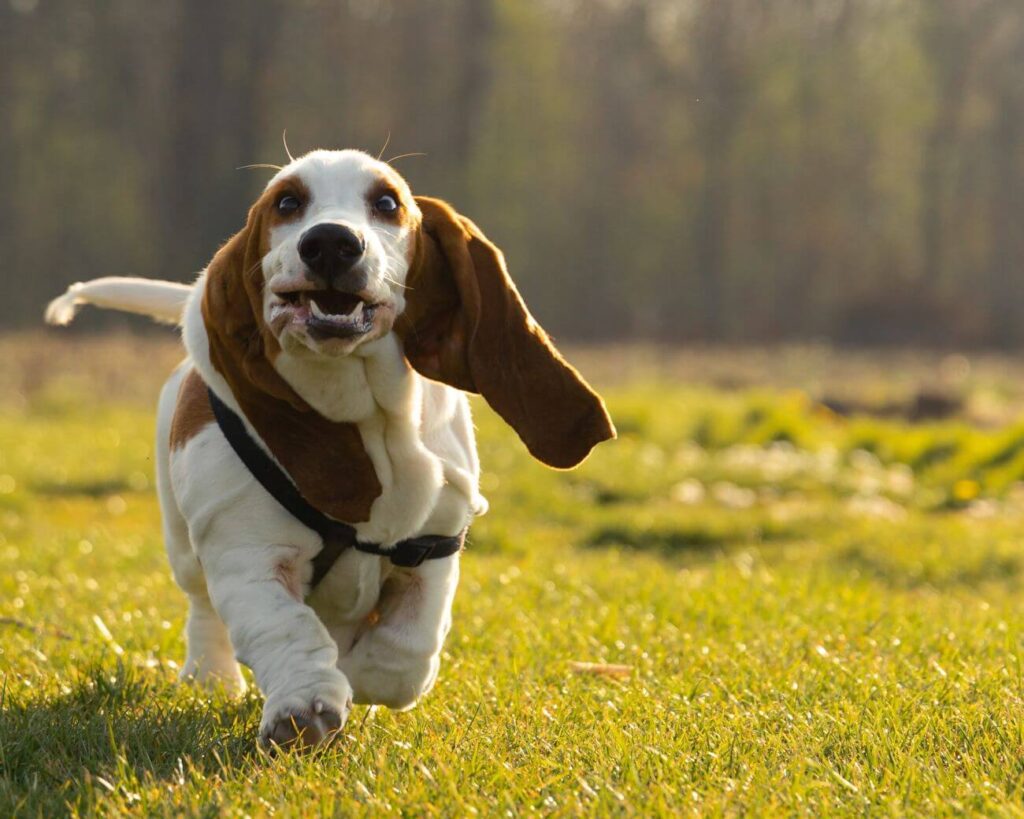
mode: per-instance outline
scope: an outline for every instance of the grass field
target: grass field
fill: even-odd
[[[269,757],[256,750],[259,698],[236,701],[175,685],[185,603],[165,567],[152,482],[152,408],[158,383],[178,354],[169,342],[120,338],[77,343],[40,336],[0,341],[0,358],[13,364],[0,377],[0,666],[0,815],[112,814],[287,815],[404,813],[417,815],[518,814],[1021,814],[1024,801],[1024,724],[1021,596],[1024,579],[1024,378],[1013,361],[934,356],[841,356],[822,350],[673,354],[649,350],[581,351],[577,358],[605,392],[622,435],[573,473],[554,473],[538,465],[488,411],[476,405],[485,488],[492,510],[473,527],[439,683],[409,714],[356,708],[341,741],[321,755]],[[956,408],[943,419],[911,424],[900,408],[933,386],[957,397]],[[579,673],[574,662],[625,664],[628,677]]]

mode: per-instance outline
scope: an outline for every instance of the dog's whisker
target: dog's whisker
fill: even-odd
[[[391,133],[389,129],[385,141],[383,145],[379,151],[376,157],[377,160],[380,161],[382,155],[387,148],[391,138]]]
[[[389,230],[385,228],[373,225],[367,226],[372,230],[385,237],[392,241],[397,240],[393,233]]]
[[[410,157],[423,156],[427,156],[427,152],[409,152],[392,157],[384,162],[388,164],[401,159]]]
[[[412,288],[392,278],[386,274],[382,274],[382,279],[386,282],[395,286],[407,290]]]

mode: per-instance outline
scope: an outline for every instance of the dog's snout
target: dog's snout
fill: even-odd
[[[298,253],[312,275],[328,284],[334,284],[336,277],[349,271],[362,257],[365,251],[365,239],[356,231],[346,226],[335,223],[321,223],[310,228],[299,238]]]

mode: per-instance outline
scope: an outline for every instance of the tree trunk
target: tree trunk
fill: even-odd
[[[990,251],[989,288],[992,341],[1003,346],[1020,343],[1024,338],[1024,288],[1021,281],[1024,276],[1024,234],[1020,221],[1024,208],[1024,163],[1022,147],[1024,143],[1021,122],[1024,117],[1024,101],[1008,87],[999,94],[992,154],[994,186],[991,209],[992,243]]]
[[[925,139],[919,187],[920,193],[920,219],[921,267],[923,278],[934,288],[941,285],[948,268],[946,232],[950,191],[954,181],[955,161],[958,151],[957,143],[967,90],[967,82],[974,25],[969,25],[970,19],[959,6],[964,0],[936,1],[928,8],[923,41],[925,51],[932,64],[937,100],[937,109]]]
[[[474,140],[484,114],[493,74],[491,62],[495,19],[494,0],[464,0],[459,19],[459,37],[461,48],[458,54],[458,74],[455,84],[455,95],[451,105],[452,116],[450,127],[449,147],[454,161],[464,167],[471,155]]]
[[[703,166],[703,177],[698,198],[698,210],[695,226],[695,259],[701,311],[700,324],[703,338],[720,339],[726,331],[724,294],[728,271],[727,248],[731,193],[731,162],[733,144],[740,118],[740,78],[733,40],[733,0],[714,0],[705,4],[696,28],[697,68],[697,128]]]
[[[165,139],[159,151],[155,191],[157,223],[161,238],[162,276],[184,279],[204,261],[199,252],[212,211],[206,197],[214,193],[207,181],[215,175],[212,160],[219,137],[221,90],[224,82],[223,43],[230,22],[223,4],[197,0],[183,0],[176,33],[177,45],[171,69],[172,78],[165,110]]]

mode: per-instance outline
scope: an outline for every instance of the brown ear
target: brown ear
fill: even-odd
[[[615,430],[600,397],[563,358],[529,312],[506,269],[501,251],[471,222],[438,199],[416,197],[423,216],[415,254],[407,280],[407,306],[397,325],[409,361],[421,374],[463,390],[480,393],[490,405],[516,431],[534,457],[555,468],[569,468],[580,463],[597,443],[615,437]]]
[[[276,398],[283,399],[301,409],[306,409],[304,404],[272,367],[271,362],[279,352],[277,340],[262,321],[262,257],[266,254],[263,197],[249,211],[246,226],[221,247],[208,266],[202,310],[210,344],[211,362],[227,379],[234,391],[243,383],[248,383]]]

